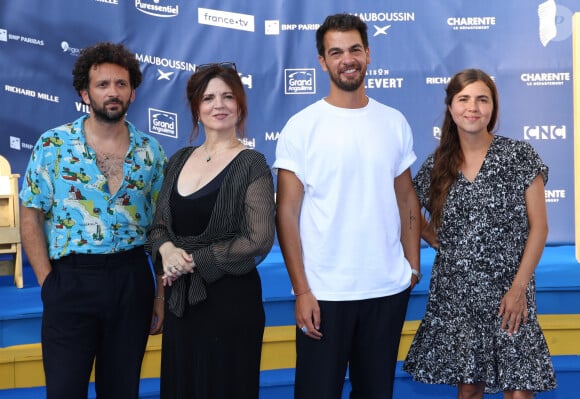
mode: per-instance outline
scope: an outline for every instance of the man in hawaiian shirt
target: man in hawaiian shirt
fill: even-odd
[[[73,70],[73,85],[84,102],[90,106],[90,114],[44,133],[33,148],[20,195],[22,206],[21,213],[22,239],[25,251],[41,287],[43,304],[42,345],[47,398],[86,398],[90,374],[95,360],[96,391],[99,398],[138,398],[141,365],[149,333],[154,334],[161,332],[163,317],[163,298],[156,295],[156,283],[143,247],[162,181],[166,156],[158,141],[136,129],[125,117],[142,77],[137,59],[122,44],[100,43],[81,51]]]

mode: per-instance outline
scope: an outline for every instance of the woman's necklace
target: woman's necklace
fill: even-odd
[[[205,160],[206,162],[210,162],[216,155],[224,151],[229,150],[236,147],[240,145],[240,142],[236,139],[235,143],[230,146],[219,149],[215,151],[214,151],[212,155],[207,149],[204,143],[202,146],[204,151],[206,155]]]

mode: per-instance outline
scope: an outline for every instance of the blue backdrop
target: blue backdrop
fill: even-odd
[[[122,42],[135,52],[144,73],[144,80],[127,116],[136,126],[158,138],[169,155],[190,142],[191,121],[184,94],[186,82],[197,64],[219,61],[235,61],[249,97],[249,119],[245,144],[264,153],[273,164],[277,137],[287,119],[295,112],[325,95],[328,90],[328,80],[317,61],[315,30],[328,14],[347,12],[361,16],[368,23],[371,58],[366,84],[369,96],[402,110],[413,129],[418,162],[413,166],[413,174],[437,144],[438,128],[442,120],[444,89],[450,76],[466,67],[482,68],[494,77],[500,92],[500,134],[529,141],[550,167],[550,177],[546,190],[550,225],[549,244],[574,243],[572,57],[571,21],[573,12],[580,11],[580,2],[573,0],[489,0],[480,2],[425,0],[338,0],[334,1],[278,0],[0,0],[0,151],[12,164],[13,172],[23,174],[33,145],[42,131],[75,119],[88,110],[72,88],[71,70],[80,49],[99,41]],[[353,136],[366,133],[354,130]]]

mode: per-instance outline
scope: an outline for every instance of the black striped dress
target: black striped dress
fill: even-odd
[[[193,274],[184,276],[165,289],[166,307],[162,347],[161,398],[258,398],[261,346],[265,321],[260,280],[256,267],[265,257],[271,248],[274,237],[274,196],[271,172],[262,154],[252,150],[242,150],[212,182],[189,196],[184,197],[178,194],[175,187],[180,170],[195,148],[189,147],[176,153],[169,163],[154,222],[149,232],[149,247],[158,273],[162,272],[158,247],[168,240],[192,254],[197,267]]]

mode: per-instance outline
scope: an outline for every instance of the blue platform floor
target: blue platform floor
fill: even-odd
[[[536,272],[538,313],[543,314],[580,314],[580,265],[575,261],[575,246],[551,246],[546,248]],[[24,289],[15,288],[10,277],[4,276],[0,278],[0,348],[10,346],[40,342],[40,323],[42,312],[42,304],[40,298],[40,290],[30,266],[24,266]],[[258,267],[262,280],[267,326],[285,326],[294,324],[294,310],[290,284],[279,248],[275,246],[265,261]],[[547,399],[580,398],[578,391],[580,376],[580,354],[572,354],[568,356],[555,356],[554,360],[559,386],[557,390],[538,396]],[[433,398],[450,399],[457,396],[453,387],[420,384],[412,381],[407,374],[401,371],[399,362],[395,392],[395,398]],[[260,399],[292,399],[293,369],[262,371]],[[412,293],[407,314],[407,320],[421,320],[427,301],[428,288],[432,262],[435,252],[426,247],[421,254],[422,271],[425,277]],[[44,387],[0,390],[0,399],[5,398],[23,399],[44,397]],[[143,379],[140,398],[158,398],[159,379]],[[96,398],[91,383],[89,398]],[[487,398],[502,398],[501,394],[485,396]],[[345,393],[349,386],[347,380]]]
[[[553,361],[556,369],[559,386],[556,390],[539,394],[537,399],[580,399],[579,386],[579,372],[580,356],[557,356]],[[394,391],[394,398],[399,399],[456,399],[456,388],[443,385],[432,385],[416,383],[405,373],[401,369],[401,362],[399,362],[396,374],[396,381]],[[293,399],[293,387],[294,369],[289,369],[262,371],[261,378],[260,399]],[[37,399],[45,397],[45,388],[41,387],[0,390],[0,399]],[[159,379],[142,379],[139,399],[159,399]],[[350,383],[346,380],[345,385],[341,399],[349,399]],[[485,399],[502,399],[503,395],[501,393],[485,395]],[[88,399],[95,399],[94,384],[90,383]]]

